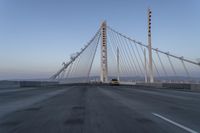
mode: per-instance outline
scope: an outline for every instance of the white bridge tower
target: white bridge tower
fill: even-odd
[[[105,20],[101,25],[101,74],[100,78],[102,83],[108,82],[108,73],[107,58],[107,37],[106,28],[107,26]]]

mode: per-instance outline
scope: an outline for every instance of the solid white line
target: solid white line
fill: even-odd
[[[181,128],[191,133],[198,133],[198,132],[193,130],[178,123],[171,120],[160,115],[156,113],[151,113],[154,115],[166,121],[179,127],[180,128]]]

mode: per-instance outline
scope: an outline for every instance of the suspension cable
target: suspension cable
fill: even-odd
[[[134,43],[136,48],[136,50],[140,59],[141,63],[143,66],[143,68],[144,66],[145,68],[144,63],[138,49],[138,45],[137,47],[136,43]],[[131,42],[130,39],[129,42]],[[132,45],[131,44],[131,46],[132,46]],[[142,49],[142,51],[143,51],[143,50]]]
[[[130,67],[131,65],[130,69],[135,67],[136,71],[138,72],[137,68],[134,62],[134,65],[132,64],[131,59],[126,49],[126,48],[123,47],[122,42],[120,39],[121,38],[117,35],[118,40],[119,40],[122,51],[123,53],[124,51],[124,55],[127,57],[125,57],[127,61],[128,63],[129,61]]]
[[[141,67],[137,57],[136,54],[136,53],[133,47],[131,47],[134,55],[139,68],[142,75],[144,75],[144,74]],[[125,39],[127,46],[128,44],[128,48],[130,52],[130,48],[128,43]],[[132,46],[132,45],[131,44],[131,46]],[[131,53],[131,55],[132,55],[132,54]]]
[[[72,59],[67,63],[66,64],[66,65],[62,67],[59,71],[49,78],[52,79],[56,79],[57,76],[65,69],[75,60],[76,60],[76,57],[77,59],[80,55],[81,54],[86,50],[86,48],[90,46],[90,45],[93,41],[100,31],[100,29],[99,29],[94,36],[89,42],[81,51],[82,52],[80,52]]]
[[[115,52],[114,51],[116,50],[113,50],[117,48],[115,46],[115,44],[113,47],[112,42],[110,36],[108,36],[108,43],[110,44],[112,52],[114,55],[115,60],[117,60],[117,57]],[[126,70],[124,66],[123,68],[120,64],[121,69],[123,72],[128,73],[127,68]],[[124,60],[122,60],[122,61],[124,65]],[[114,47],[115,47],[116,48],[112,48]],[[113,43],[114,43],[114,42],[113,41]]]
[[[136,43],[137,44],[142,46],[148,48],[148,46],[138,41],[131,39],[131,38],[124,35],[116,31],[108,26],[107,27],[107,28],[118,34],[123,37],[126,38],[131,41]],[[152,48],[152,50],[157,51],[160,53],[164,54],[168,56],[174,57],[175,58],[179,59],[182,57],[179,57],[169,53],[170,52],[165,52],[160,50],[156,48]],[[194,64],[195,65],[196,65],[200,66],[200,63],[198,63],[194,61],[187,59],[183,58],[183,61]]]
[[[173,71],[176,77],[176,75],[177,75],[173,65],[169,56],[167,55],[169,62]]]
[[[120,42],[116,39],[114,39],[114,38],[114,34],[113,36],[112,32],[110,32],[110,37],[111,35],[112,40],[116,40],[115,41],[118,47],[120,46],[121,52],[122,54],[121,55],[123,56],[124,60],[123,59],[124,63],[124,65],[125,63],[127,67],[128,68],[125,67],[128,74],[130,70],[131,70],[129,65],[128,64],[127,66],[128,62],[127,64],[127,60],[124,59],[126,59],[125,56],[124,52],[122,51],[121,46],[119,43]],[[117,49],[115,45],[114,44],[115,48],[116,49]]]
[[[156,52],[157,55],[162,68],[166,76],[168,76],[167,72],[166,71],[162,61],[158,52]]]
[[[91,70],[94,59],[94,57],[95,57],[98,45],[100,38],[101,34],[100,32],[96,43],[96,44],[93,56],[92,55],[92,60],[90,65],[87,77],[88,82],[89,81],[89,77]]]
[[[186,73],[188,77],[189,79],[190,77],[189,71],[188,71],[186,66],[183,60],[181,59],[182,64]]]

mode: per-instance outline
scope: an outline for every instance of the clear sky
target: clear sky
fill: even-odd
[[[106,20],[109,26],[131,37],[144,43],[147,43],[147,8],[150,7],[153,13],[152,20],[152,42],[153,46],[162,50],[167,51],[193,59],[200,58],[200,1],[198,0],[0,0],[0,79],[12,79],[35,78],[45,78],[50,76],[60,67],[62,62],[69,59],[70,54],[79,51],[82,46],[87,43],[99,27],[102,20]]]

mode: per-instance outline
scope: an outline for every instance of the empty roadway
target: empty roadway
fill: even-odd
[[[58,87],[19,89],[13,89],[12,91],[0,90],[0,133],[144,133],[195,133],[200,132],[200,93],[158,89],[127,86],[116,86],[80,85],[78,86],[66,86]]]

